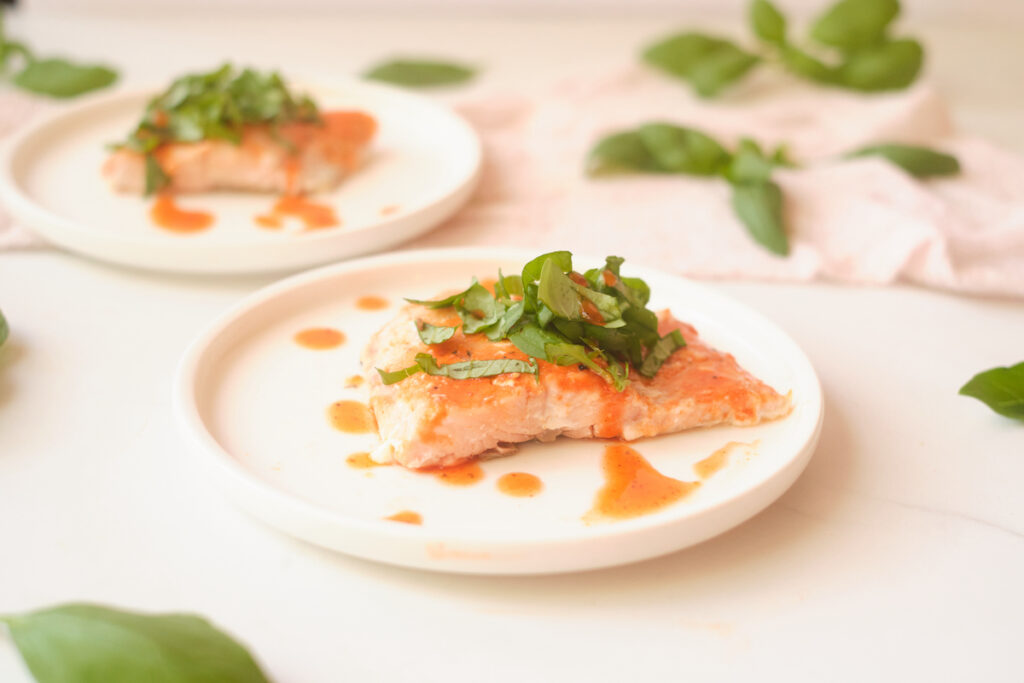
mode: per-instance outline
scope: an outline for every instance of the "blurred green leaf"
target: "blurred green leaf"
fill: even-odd
[[[830,8],[812,24],[810,34],[812,38],[822,44],[848,52],[878,43],[884,39],[888,27],[899,14],[900,8],[898,0],[842,0]]]
[[[700,96],[711,97],[741,77],[760,60],[757,56],[743,50],[728,40],[693,32],[689,32],[671,36],[648,47],[642,55],[646,62],[672,75],[690,82]]]
[[[786,38],[787,23],[783,14],[768,0],[753,0],[749,7],[749,20],[755,34],[763,41],[781,46],[785,44]]]
[[[72,97],[111,85],[117,78],[116,72],[104,66],[80,66],[62,59],[51,58],[29,62],[13,79],[15,85],[35,93],[60,98]]]
[[[467,66],[448,62],[425,60],[397,59],[374,66],[364,74],[365,78],[408,87],[430,87],[455,84],[467,81],[475,75],[476,70]]]
[[[1024,421],[1024,362],[1008,367],[997,367],[977,374],[959,390],[959,394],[975,398],[983,402],[998,414],[1018,420]]]
[[[732,204],[735,212],[750,234],[757,242],[775,254],[786,256],[789,252],[789,245],[782,215],[782,206],[783,202],[781,190],[777,184],[769,180],[733,184]]]
[[[902,39],[866,48],[850,55],[840,68],[839,81],[847,87],[868,92],[901,89],[910,85],[917,78],[923,63],[924,52],[920,43],[911,39]]]
[[[924,147],[898,144],[879,144],[862,148],[848,154],[849,157],[879,156],[898,166],[908,173],[919,178],[957,174],[960,170],[960,164],[954,156]]]
[[[694,129],[659,122],[642,125],[638,131],[641,140],[662,171],[700,175],[716,175],[729,161],[730,155],[717,141]]]

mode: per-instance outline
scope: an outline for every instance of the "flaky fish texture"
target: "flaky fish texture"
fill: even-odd
[[[431,353],[440,364],[471,360],[529,358],[508,341],[491,342],[482,334],[465,335],[460,331],[443,343],[426,346],[417,335],[416,319],[436,325],[453,326],[460,322],[455,312],[409,305],[373,336],[363,352],[362,363],[381,442],[371,456],[379,462],[394,462],[409,468],[445,467],[475,458],[511,452],[515,444],[534,439],[547,442],[558,437],[635,439],[717,424],[750,425],[788,415],[792,401],[740,367],[731,354],[719,352],[703,342],[693,327],[674,318],[667,309],[659,314],[659,332],[664,335],[678,328],[688,345],[671,356],[651,380],[632,371],[628,386],[620,392],[594,372],[576,365],[560,366],[538,360],[539,374],[505,374],[492,377],[460,380],[418,373],[392,385],[384,385],[375,368],[391,371],[413,365],[416,353]]]
[[[373,116],[357,111],[322,112],[320,123],[289,123],[274,130],[268,125],[246,126],[239,144],[217,139],[163,144],[154,151],[155,158],[170,179],[169,190],[181,193],[196,193],[220,190],[234,190],[286,194],[306,194],[330,190],[361,165],[377,126]],[[112,153],[103,166],[101,174],[116,191],[141,195],[145,189],[145,158],[141,153],[123,148]]]

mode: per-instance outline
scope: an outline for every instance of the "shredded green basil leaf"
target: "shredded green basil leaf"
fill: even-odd
[[[419,338],[426,344],[430,345],[444,342],[451,338],[459,328],[456,326],[435,326],[429,323],[417,321],[416,325]]]
[[[417,365],[427,374],[435,376],[443,376],[458,380],[488,377],[504,374],[537,374],[538,368],[536,361],[532,358],[527,361],[515,359],[470,360],[439,366],[433,356],[425,353],[416,354]]]
[[[658,316],[646,307],[651,290],[642,279],[621,276],[622,257],[608,256],[603,268],[590,269],[583,275],[573,270],[572,254],[566,250],[539,255],[524,266],[521,276],[505,276],[500,270],[492,292],[475,280],[466,290],[439,300],[406,300],[433,309],[452,308],[462,321],[463,334],[483,334],[493,342],[507,340],[530,359],[471,360],[442,366],[427,352],[418,355],[414,366],[389,372],[378,369],[385,384],[397,382],[420,371],[455,378],[485,377],[512,372],[536,372],[536,359],[563,365],[578,364],[622,390],[628,383],[631,370],[644,368],[644,376],[652,377],[672,353],[686,344],[678,332],[661,337],[658,332]],[[456,328],[416,323],[422,341],[427,345],[450,339]]]

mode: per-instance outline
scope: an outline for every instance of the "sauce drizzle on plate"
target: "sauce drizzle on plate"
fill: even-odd
[[[432,473],[437,479],[447,484],[457,486],[466,486],[474,484],[479,481],[484,477],[484,473],[481,467],[475,461],[449,467],[434,469],[429,469],[424,471]]]
[[[320,327],[318,328],[309,328],[296,333],[293,338],[296,343],[305,348],[316,350],[324,350],[334,348],[343,344],[346,340],[346,336],[338,330],[331,328]]]
[[[661,474],[637,451],[624,444],[618,443],[606,446],[603,461],[605,485],[597,494],[593,507],[584,517],[584,521],[596,521],[603,518],[626,519],[652,513],[676,502],[700,486],[700,482],[685,482]]]
[[[307,230],[314,230],[337,226],[341,223],[335,212],[334,208],[323,204],[316,203],[301,195],[285,195],[278,200],[268,214],[257,215],[254,219],[257,224],[269,228],[280,228],[284,218],[289,217],[297,218],[303,223]]]
[[[375,462],[370,456],[369,452],[356,452],[349,455],[346,459],[346,463],[351,467],[355,469],[368,469],[378,467],[387,466],[386,464]]]
[[[528,473],[518,472],[512,472],[504,475],[497,480],[497,487],[499,491],[507,495],[515,497],[532,497],[538,494],[542,490],[543,486],[542,481],[534,475]]]
[[[187,210],[180,207],[176,204],[173,197],[170,193],[165,192],[158,195],[150,210],[150,217],[157,226],[173,232],[182,233],[192,233],[201,231],[210,227],[214,221],[214,216],[208,212]]]
[[[328,409],[328,418],[333,427],[343,432],[350,433],[370,433],[376,431],[376,424],[372,413],[364,403],[350,400],[340,400],[331,404]]]
[[[403,510],[392,515],[385,517],[385,520],[414,525],[422,525],[422,516],[415,511]]]
[[[369,295],[367,296],[363,296],[356,300],[355,304],[358,309],[367,311],[380,310],[387,308],[390,304],[388,300],[382,297]]]

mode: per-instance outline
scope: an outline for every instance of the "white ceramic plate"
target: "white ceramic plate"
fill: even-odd
[[[179,198],[181,206],[213,212],[217,222],[207,230],[188,234],[172,233],[153,224],[148,213],[153,200],[114,193],[99,175],[108,143],[123,139],[134,126],[152,92],[102,95],[64,109],[15,136],[0,156],[0,198],[16,219],[58,245],[97,258],[131,266],[183,272],[245,272],[294,269],[375,251],[411,238],[445,220],[469,198],[476,184],[481,158],[480,142],[472,128],[453,112],[424,98],[388,86],[352,81],[332,87],[295,87],[314,96],[324,109],[351,108],[367,111],[378,119],[379,129],[367,165],[331,192],[314,196],[315,201],[334,207],[343,225],[304,233],[298,225],[286,225],[285,230],[269,230],[255,225],[254,216],[268,212],[276,197],[241,193],[212,193]]]
[[[719,534],[756,514],[785,491],[804,468],[817,441],[824,410],[819,384],[809,360],[789,337],[758,314],[704,286],[626,262],[623,272],[645,278],[653,289],[652,308],[670,307],[677,316],[692,323],[710,343],[735,355],[743,366],[781,391],[793,391],[794,410],[787,418],[752,428],[716,427],[639,441],[631,444],[662,473],[683,480],[695,480],[693,465],[730,441],[759,442],[753,449],[737,449],[727,465],[691,495],[655,513],[628,520],[587,524],[583,519],[603,482],[602,459],[605,441],[560,439],[549,444],[527,443],[515,455],[483,462],[484,480],[463,488],[394,466],[359,470],[346,464],[348,454],[372,449],[377,436],[344,434],[328,424],[326,407],[340,399],[365,400],[364,388],[345,389],[345,379],[360,372],[359,353],[371,334],[397,312],[402,296],[428,298],[444,290],[464,287],[472,277],[517,271],[534,254],[475,249],[457,249],[391,254],[338,264],[289,278],[248,297],[201,335],[184,356],[177,379],[175,405],[183,432],[233,500],[258,518],[291,535],[353,555],[406,566],[453,572],[526,574],[582,570],[632,562],[677,550]],[[345,333],[348,342],[332,350],[311,351],[293,342],[294,333],[310,327],[332,327]],[[498,492],[495,482],[503,473],[528,472],[543,480],[544,490],[533,498],[514,498]],[[363,295],[383,296],[391,305],[380,311],[363,311],[354,304]],[[422,527],[382,519],[404,509],[422,514]],[[604,260],[576,258],[577,267],[599,265]]]

